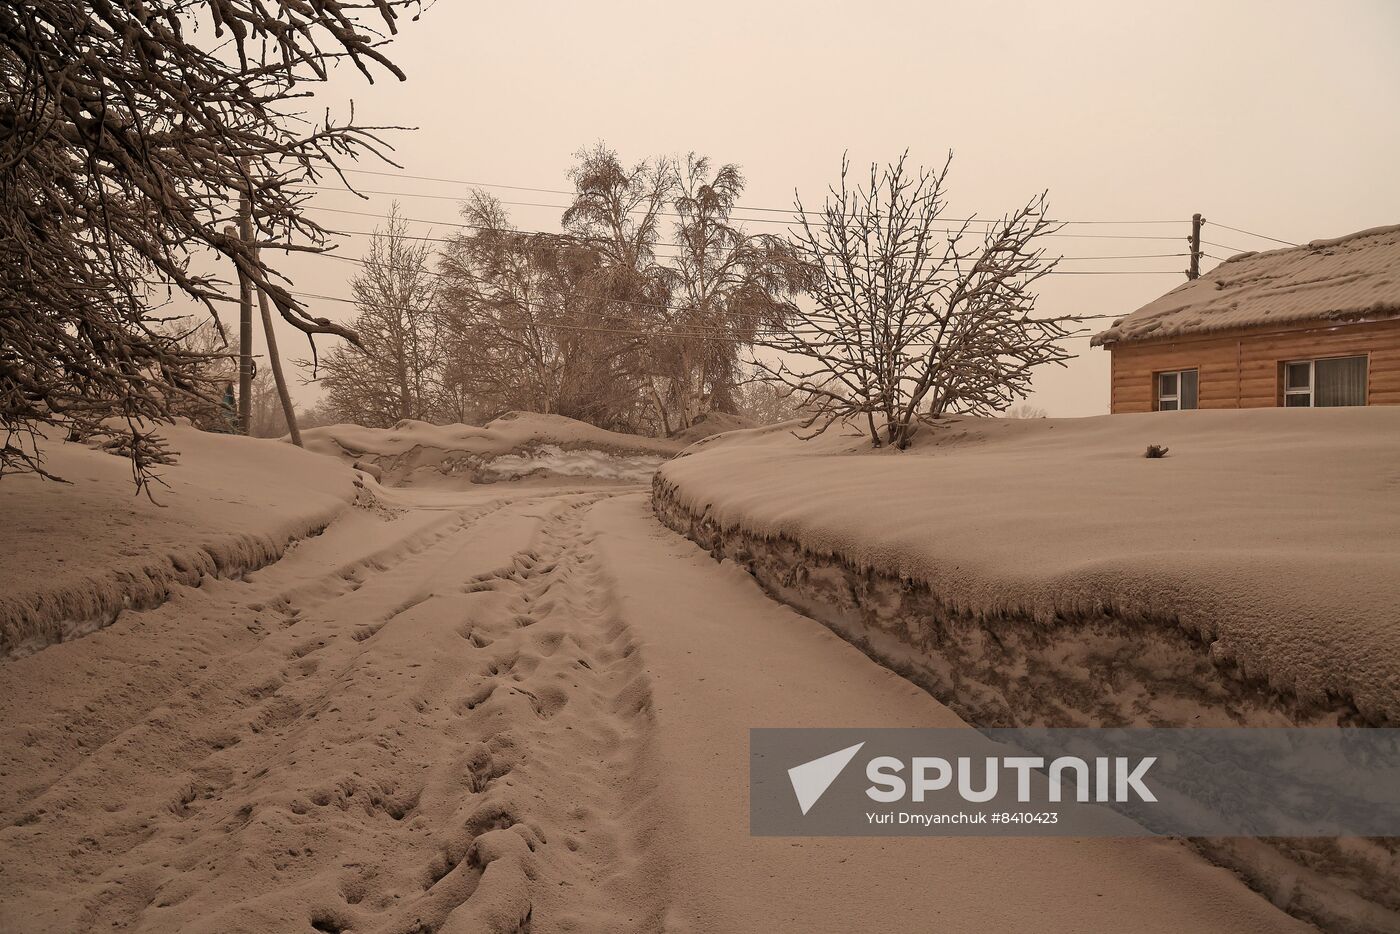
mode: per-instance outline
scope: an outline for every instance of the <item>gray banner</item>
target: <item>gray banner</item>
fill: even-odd
[[[750,734],[750,817],[752,834],[786,836],[870,835],[1261,836],[1400,836],[1400,730],[1394,729],[1235,729],[753,729]]]

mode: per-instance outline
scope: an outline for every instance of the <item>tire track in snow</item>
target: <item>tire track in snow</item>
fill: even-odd
[[[649,689],[631,636],[613,616],[580,522],[596,495],[496,506],[400,548],[392,561],[366,559],[280,591],[258,611],[263,629],[252,647],[92,753],[39,796],[18,825],[0,831],[0,848],[33,847],[70,862],[75,896],[26,915],[17,930],[52,930],[119,923],[145,930],[513,931],[540,925],[587,930],[655,930],[659,901],[643,844],[617,820],[619,808],[645,806],[628,786],[628,769],[650,737]],[[473,574],[486,555],[476,539],[509,542],[539,525],[534,541],[492,572]],[[123,796],[122,785],[143,781],[142,794]],[[12,897],[22,881],[13,877],[4,886]]]
[[[227,678],[230,658],[254,650],[270,632],[297,624],[309,610],[359,589],[369,576],[385,572],[463,532],[511,501],[503,500],[446,512],[421,527],[414,527],[369,554],[346,561],[335,556],[345,544],[332,541],[339,535],[364,534],[365,528],[340,521],[311,545],[290,549],[278,561],[238,581],[203,581],[199,587],[179,587],[157,607],[128,611],[114,627],[91,634],[92,643],[63,644],[56,655],[0,663],[0,696],[12,695],[0,732],[0,748],[11,753],[12,760],[0,764],[0,823],[29,819],[27,805],[87,758],[181,691],[203,691]],[[70,662],[68,657],[85,655],[140,672],[119,694],[84,695],[81,681],[63,705],[36,713],[23,707],[24,698],[9,688],[43,681],[22,670],[28,666],[65,674],[85,662]],[[152,659],[164,642],[179,643],[180,665],[173,666]],[[308,557],[307,549],[330,549],[332,567],[326,568],[326,556]],[[372,534],[390,530],[376,522],[367,529]]]

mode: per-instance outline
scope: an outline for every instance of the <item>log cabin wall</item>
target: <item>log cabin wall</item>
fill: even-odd
[[[1281,364],[1287,361],[1364,354],[1369,355],[1367,404],[1400,404],[1400,318],[1356,323],[1321,322],[1296,324],[1269,330],[1254,328],[1169,339],[1111,343],[1111,412],[1116,413],[1150,412],[1155,408],[1154,375],[1159,372],[1194,368],[1198,370],[1198,407],[1203,409],[1269,407],[1282,405]]]

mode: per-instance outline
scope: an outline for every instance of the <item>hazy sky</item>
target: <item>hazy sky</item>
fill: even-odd
[[[628,160],[695,150],[744,168],[747,205],[787,207],[796,187],[811,205],[836,177],[843,149],[857,164],[894,158],[907,147],[916,163],[934,164],[953,148],[950,214],[997,215],[1048,187],[1054,215],[1065,220],[1178,220],[1170,224],[1070,226],[1066,233],[1172,237],[1168,240],[1058,238],[1055,249],[1070,257],[1183,252],[1192,212],[1204,213],[1209,254],[1270,247],[1270,242],[1215,227],[1210,221],[1297,242],[1400,221],[1400,1],[1339,2],[1075,2],[745,3],[474,3],[440,0],[389,47],[408,79],[370,85],[346,70],[325,89],[328,102],[354,97],[360,122],[416,126],[394,138],[405,173],[501,185],[565,189],[574,151],[602,139]],[[1124,314],[1180,283],[1186,259],[1173,258],[1065,262],[1064,270],[1167,270],[1171,275],[1055,275],[1041,291],[1043,312]],[[1081,339],[1071,345],[1082,354],[1065,369],[1044,370],[1032,400],[1057,417],[1103,413],[1108,407],[1107,354]],[[437,196],[399,198],[409,217],[452,222],[461,185],[359,175],[364,188]],[[295,256],[287,264],[298,289],[345,297],[353,265]],[[552,205],[511,207],[519,227],[556,230],[564,196],[493,189],[501,199]],[[384,213],[391,197],[324,193],[316,205]],[[318,213],[323,225],[369,231],[375,219]],[[342,318],[354,312],[348,305],[312,302],[313,313]],[[291,355],[300,355],[305,343],[287,329],[281,340]],[[347,237],[341,252],[362,256],[366,238]]]

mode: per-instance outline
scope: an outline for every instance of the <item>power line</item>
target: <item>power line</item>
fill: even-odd
[[[1180,270],[1076,270],[1054,269],[1044,274],[1051,275],[1180,275]],[[425,242],[446,243],[456,242],[446,238],[376,232],[345,230],[328,230],[327,233],[340,236],[383,237],[389,239],[400,239]],[[1167,255],[1186,255],[1184,254],[1163,254]],[[667,256],[662,258],[676,258]]]
[[[512,185],[500,183],[478,182],[450,178],[418,175],[402,172],[393,172],[362,169],[344,169],[348,173],[391,178],[398,178],[457,185],[472,188],[492,188],[550,194],[575,195],[575,190]],[[1090,220],[1058,221],[1054,223],[1078,225],[1159,225],[1184,223],[1183,219],[1163,219],[1159,220]],[[739,204],[734,209],[775,213],[821,215],[821,211],[799,209],[795,207],[784,208]],[[1215,222],[1207,222],[1231,231],[1296,248],[1296,243]],[[445,198],[451,200],[450,196],[422,196],[426,197]],[[407,197],[418,196],[407,193],[399,193]],[[344,189],[328,188],[322,190],[348,190]],[[989,223],[992,221],[974,221],[981,223]]]
[[[571,195],[577,193],[570,190],[520,186],[497,183],[476,182],[446,178],[416,175],[399,172],[390,172],[359,169],[342,169],[347,173],[360,174],[395,178],[399,178],[455,184],[473,188],[495,188],[553,194]]]
[[[370,189],[354,190],[347,188],[311,185],[304,185],[301,189],[325,192],[341,192],[353,194],[416,198],[461,202],[459,196],[412,193]],[[1125,239],[1175,241],[1181,238],[1173,236],[1151,235],[1094,234],[1070,234],[1057,231],[1042,234],[1040,236],[1094,239]],[[548,203],[501,200],[501,204],[513,206],[538,207],[566,210],[568,206]],[[795,221],[771,218],[733,217],[733,221],[778,224],[790,227],[795,225]],[[1057,221],[1047,221],[1056,225],[1102,223],[1150,224],[1167,223],[1160,221]],[[994,225],[1000,222],[996,219],[960,218],[939,218],[946,223]],[[684,217],[677,212],[657,211],[657,216]],[[639,209],[626,213],[642,213]],[[787,213],[798,213],[793,209]]]
[[[458,222],[407,217],[400,215],[399,219],[405,222],[433,226],[444,226],[468,230],[520,234],[533,234],[551,236],[562,236],[563,234],[548,231],[507,227],[496,227]],[[1069,260],[1078,261],[1159,258],[1172,258],[1190,256],[1185,251],[1176,253],[1129,254],[1090,256],[1058,256],[1056,260]],[[314,206],[310,210],[381,219],[384,215],[370,212]],[[657,242],[654,246],[683,249],[685,245],[671,242]],[[421,238],[438,242],[453,242],[437,238]],[[383,236],[393,236],[386,234],[368,234]],[[341,233],[355,233],[345,231]]]
[[[475,188],[494,188],[564,195],[574,195],[578,192],[574,190],[520,186],[497,183],[475,182],[456,179],[416,175],[400,172],[391,172],[357,169],[345,169],[344,172],[394,178],[400,178],[454,184]],[[1163,220],[1101,220],[1055,221],[1053,223],[1083,225],[1128,225],[1151,224],[1178,224],[1183,222],[1179,219]],[[793,214],[821,214],[821,211],[736,204],[734,209]],[[459,199],[448,196],[423,195],[425,197]],[[347,190],[330,188],[321,190]],[[992,221],[975,221],[986,224]],[[386,193],[366,191],[365,193]],[[404,193],[408,197],[416,196]]]
[[[363,169],[344,169],[348,173],[390,178],[398,178],[457,185],[472,188],[493,188],[551,194],[574,195],[577,191],[539,187],[512,185],[502,183],[476,182],[459,179]],[[353,189],[327,186],[307,186],[322,191],[424,198],[439,200],[462,200],[457,196],[375,190],[367,189],[360,193]],[[1072,220],[1051,222],[1062,225],[1150,225],[1183,223],[1176,219],[1156,220]],[[780,208],[742,204],[736,204],[735,210],[780,213],[791,215],[822,215],[822,211],[795,208]],[[1216,222],[1210,222],[1224,229],[1291,247],[1299,245],[1292,242]],[[986,225],[997,223],[994,219],[980,219],[974,218],[950,219],[950,223],[974,223]],[[506,204],[564,209],[564,205],[547,204],[532,202],[501,202]],[[762,218],[740,218],[735,219],[761,223],[793,223]],[[1142,237],[1141,239],[1176,239],[1172,237]],[[1237,248],[1213,244],[1232,251]],[[661,212],[669,216],[679,216],[668,212]]]
[[[1295,247],[1299,245],[1288,241],[1260,234],[1212,221],[1209,223],[1227,230],[1269,241],[1291,247]]]
[[[456,242],[448,238],[378,232],[334,229],[326,232],[336,236],[381,237],[388,239],[397,239],[448,244]],[[1180,273],[1176,270],[1068,270],[1057,269],[1049,271],[1048,275],[1175,275]],[[1064,259],[1081,260],[1170,257],[1184,256],[1189,254],[1156,254],[1128,257],[1113,256],[1091,257],[1060,257]],[[515,230],[516,233],[549,233],[541,231]],[[474,229],[493,230],[497,228],[476,228]],[[664,258],[676,258],[668,256]]]
[[[1244,253],[1253,251],[1238,248],[1210,241],[1202,240],[1201,242],[1206,245],[1213,246],[1230,251],[1234,254]]]
[[[684,312],[691,309],[655,302],[646,302],[602,296],[581,291],[551,288],[546,287],[542,289],[558,296],[574,296],[598,299],[617,304],[674,312]],[[389,268],[390,264],[342,256],[331,253],[313,253],[309,255],[327,258],[364,267],[374,267]],[[1069,320],[1082,321],[1122,317],[1116,314],[1070,315]],[[832,316],[803,312],[804,317],[814,320],[836,321]],[[730,316],[759,320],[764,316],[751,313],[729,312]],[[424,272],[427,277],[438,279],[447,279],[451,277],[442,273]]]

